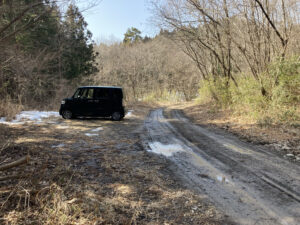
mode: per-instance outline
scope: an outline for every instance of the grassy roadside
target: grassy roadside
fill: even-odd
[[[32,157],[28,164],[5,171],[0,171],[0,177],[6,177],[16,175],[20,177],[0,181],[0,224],[7,224],[224,224],[226,219],[212,206],[204,202],[200,196],[182,186],[169,169],[169,161],[163,157],[149,153],[140,146],[139,133],[144,131],[141,125],[150,108],[151,107],[135,103],[133,115],[118,123],[107,120],[75,120],[66,122],[60,119],[48,120],[57,123],[30,124],[11,126],[0,125],[0,132],[1,144],[9,140],[6,145],[1,145],[0,162],[10,162],[28,154]],[[104,130],[97,132],[98,136],[89,137],[84,134],[90,131],[100,126]]]
[[[255,120],[248,117],[247,115],[241,114],[229,109],[224,109],[217,107],[212,103],[198,104],[200,103],[195,102],[178,104],[174,107],[178,109],[182,109],[187,116],[192,119],[195,123],[212,128],[219,128],[224,129],[240,137],[246,141],[269,146],[273,149],[277,150],[281,153],[286,154],[292,154],[295,156],[290,158],[294,160],[300,155],[300,127],[287,124],[262,124]]]

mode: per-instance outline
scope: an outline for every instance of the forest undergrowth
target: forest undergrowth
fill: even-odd
[[[213,109],[221,109],[230,110],[234,116],[241,116],[250,121],[255,122],[260,126],[284,125],[288,125],[296,127],[300,127],[300,62],[299,57],[294,57],[281,61],[277,61],[270,65],[267,71],[260,76],[260,81],[255,80],[252,76],[243,75],[237,76],[238,87],[231,82],[227,85],[226,80],[221,78],[212,78],[206,81],[202,81],[200,84],[199,95],[195,102],[201,104],[210,102]],[[261,92],[261,85],[262,83],[265,91],[263,96]]]

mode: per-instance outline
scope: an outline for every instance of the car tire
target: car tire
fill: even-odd
[[[111,117],[113,121],[117,121],[121,120],[122,117],[120,112],[114,112]]]
[[[65,119],[72,119],[73,117],[73,115],[71,111],[69,110],[65,110],[63,111],[62,112],[62,117]]]

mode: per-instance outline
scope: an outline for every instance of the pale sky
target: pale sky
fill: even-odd
[[[88,24],[88,28],[93,34],[93,39],[97,41],[104,39],[111,39],[114,37],[119,40],[123,40],[124,34],[128,28],[132,27],[136,27],[142,32],[142,36],[151,36],[155,35],[154,26],[151,26],[149,21],[151,14],[148,9],[149,7],[147,3],[150,0],[102,0],[99,5],[83,13]]]

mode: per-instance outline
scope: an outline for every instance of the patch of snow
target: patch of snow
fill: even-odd
[[[91,131],[91,132],[95,132],[102,131],[104,129],[101,127],[97,127],[99,128],[96,128],[92,130]]]
[[[98,136],[98,134],[92,133],[85,133],[85,135],[90,137],[94,136]]]
[[[59,117],[59,113],[58,112],[48,111],[22,111],[21,113],[16,116],[16,120],[19,121],[24,120],[28,119],[26,120],[36,121],[40,121],[45,118],[54,117]]]
[[[134,114],[131,113],[135,110],[128,110],[127,114],[126,112],[126,117],[130,117]]]
[[[229,183],[229,181],[226,177],[222,176],[217,176],[217,180],[223,183]]]
[[[25,122],[32,121],[36,121],[34,122],[38,123],[42,121],[42,119],[52,117],[59,117],[59,113],[58,112],[48,111],[49,112],[45,111],[43,112],[41,111],[22,111],[20,114],[16,115],[16,119],[15,119],[11,121],[6,121],[6,118],[4,117],[0,118],[0,123],[9,124],[22,124]]]
[[[165,156],[170,157],[174,154],[178,152],[184,151],[183,147],[181,145],[177,144],[168,144],[168,145],[158,142],[152,142],[154,143],[149,143],[149,145],[151,149],[150,151],[157,154],[161,154]]]
[[[294,154],[288,153],[290,154],[286,154],[286,157],[294,158],[296,156]]]
[[[53,148],[60,148],[66,146],[63,144],[60,144],[51,146]]]

